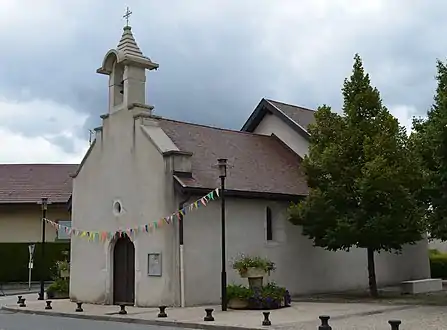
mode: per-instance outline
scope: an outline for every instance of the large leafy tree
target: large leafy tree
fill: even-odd
[[[366,248],[370,291],[372,296],[378,296],[374,259],[374,253],[382,251],[400,251],[405,243],[413,244],[422,238],[423,228],[421,219],[423,212],[423,205],[416,197],[422,184],[422,176],[405,130],[382,104],[379,91],[371,86],[369,76],[364,71],[361,58],[356,54],[351,78],[345,80],[342,90],[344,102],[342,115],[332,112],[329,106],[320,106],[315,115],[316,123],[310,127],[310,143],[309,152],[303,162],[309,185],[309,194],[301,203],[291,205],[289,209],[289,218],[292,223],[303,227],[303,234],[312,239],[315,245],[332,251],[349,249],[355,247]]]
[[[413,132],[411,135],[411,139],[420,157],[426,178],[423,192],[421,196],[427,205],[426,219],[431,237],[447,241],[447,68],[446,64],[438,60],[437,63],[437,89],[434,98],[434,102],[425,119],[416,119],[413,123]]]

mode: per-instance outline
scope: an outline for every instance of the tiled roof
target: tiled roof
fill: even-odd
[[[187,187],[216,188],[219,184],[218,171],[215,166],[218,158],[227,158],[229,166],[227,173],[227,186],[229,190],[297,195],[306,195],[308,189],[305,176],[301,169],[301,158],[293,152],[276,137],[223,129],[164,119],[159,119],[160,126],[173,141],[181,151],[192,152],[192,179],[180,178]]]
[[[305,108],[294,105],[284,103],[272,100],[266,100],[302,127],[307,130],[309,124],[316,122],[314,117],[315,111],[310,109]]]
[[[72,192],[72,179],[69,175],[75,171],[78,165],[74,164],[0,164],[0,203],[36,203],[40,201],[42,197],[47,197],[50,202],[56,203],[67,202]]]

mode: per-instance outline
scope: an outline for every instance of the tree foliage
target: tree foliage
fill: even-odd
[[[411,140],[421,160],[425,176],[425,184],[420,198],[426,203],[427,211],[427,218],[428,229],[432,237],[447,241],[447,65],[438,60],[437,63],[437,88],[434,98],[434,102],[425,119],[416,119],[413,123],[413,132],[411,135]]]
[[[289,209],[289,218],[292,223],[303,226],[303,234],[314,240],[314,245],[331,250],[348,250],[352,247],[368,248],[368,265],[372,294],[376,295],[377,291],[374,268],[374,251],[401,250],[402,245],[420,240],[423,229],[422,221],[423,205],[417,198],[423,178],[417,160],[414,156],[405,130],[382,104],[379,91],[371,86],[369,76],[364,71],[361,58],[356,54],[351,78],[345,79],[342,91],[344,102],[342,115],[332,112],[329,106],[321,106],[315,114],[316,123],[309,128],[310,136],[309,152],[303,162],[309,185],[309,194],[301,203],[291,205]]]

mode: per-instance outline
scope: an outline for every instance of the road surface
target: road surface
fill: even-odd
[[[0,310],[0,330],[144,330],[179,330],[180,328],[163,327],[146,325],[130,324],[114,322],[66,318],[40,315],[35,315],[19,313],[15,313],[7,311]],[[15,304],[17,300],[17,296],[9,296],[5,297],[0,297],[0,305]],[[32,294],[30,295],[24,295],[24,298],[28,300],[38,299],[36,294]]]

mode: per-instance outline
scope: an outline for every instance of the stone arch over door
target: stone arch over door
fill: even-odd
[[[133,305],[135,298],[135,247],[128,235],[124,234],[117,238],[113,250],[113,304],[118,304]]]

